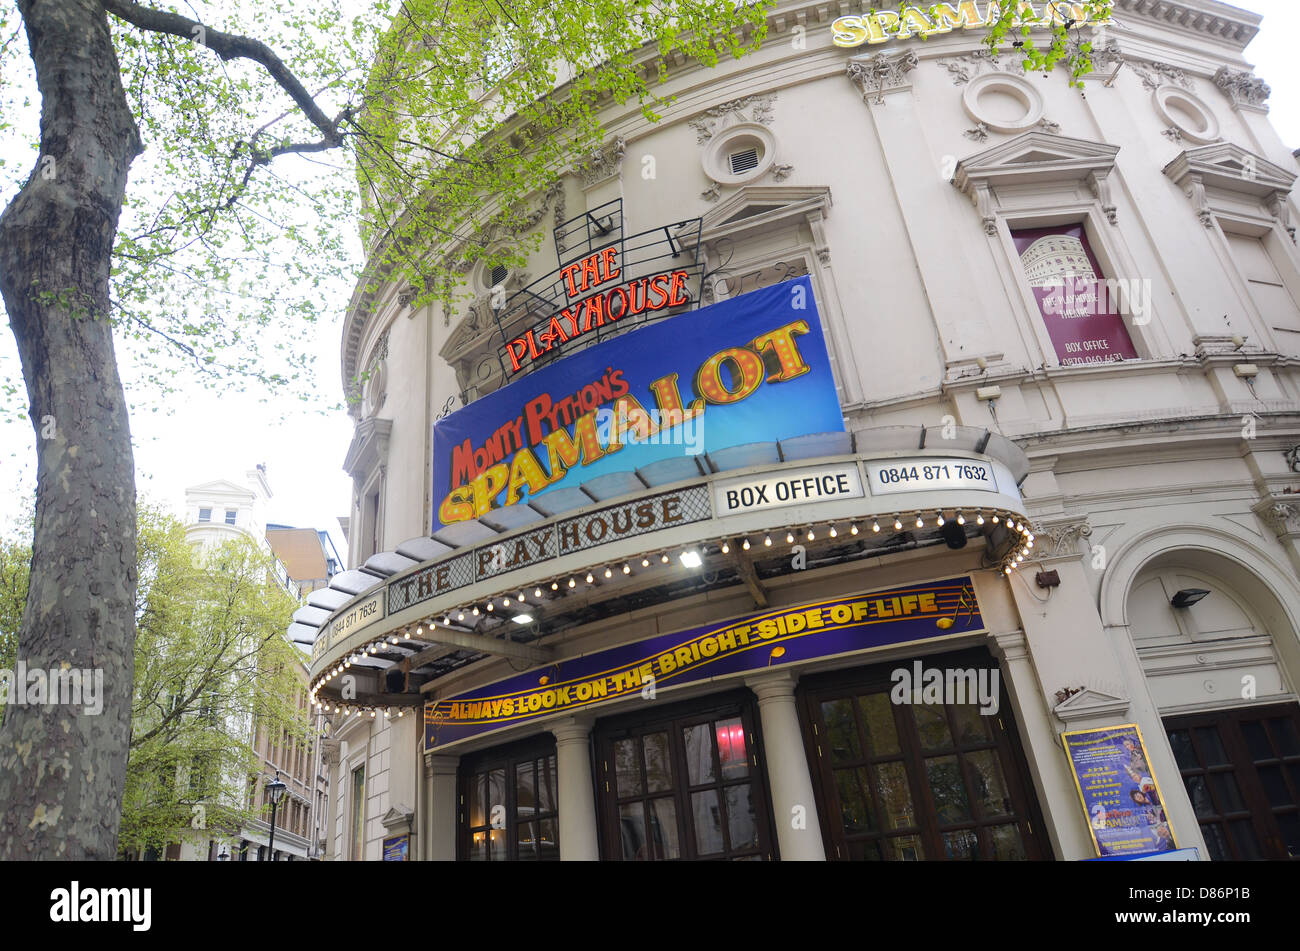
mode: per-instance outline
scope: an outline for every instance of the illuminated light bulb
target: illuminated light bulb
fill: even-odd
[[[919,515],[916,520],[916,528],[922,528],[924,524],[923,520]]]
[[[458,613],[458,620],[462,622],[465,618],[464,612],[462,611]]]
[[[604,577],[608,579],[612,577],[612,569],[607,566],[604,572]]]
[[[558,586],[558,582],[553,581],[551,585],[551,588],[553,591],[558,590],[559,584]]]
[[[411,638],[411,634],[408,627],[404,632],[404,639],[410,640],[409,639]]]
[[[748,538],[745,538],[742,543],[742,549],[746,551],[750,550],[751,544]],[[725,552],[728,550],[725,547],[723,550]]]
[[[1010,566],[1009,566],[1004,569],[1005,574],[1009,575],[1010,574],[1012,570]]]
[[[623,566],[622,571],[624,575],[630,574],[631,569],[629,564],[625,563]]]
[[[418,625],[420,626],[417,626],[417,632],[416,630],[417,635],[422,635],[423,633],[423,629],[422,625]]]
[[[642,565],[644,567],[650,567],[650,562],[648,558],[643,558]]]
[[[851,523],[850,534],[856,536],[859,532],[858,526],[854,523]]]
[[[509,607],[511,603],[511,599],[507,596],[503,601],[503,606]]]
[[[807,540],[811,541],[815,540],[815,536],[812,528],[810,527],[807,534]]]
[[[585,579],[586,583],[590,584],[594,582],[593,574],[589,571],[586,575]]]
[[[398,718],[400,718],[404,715],[404,711],[399,709],[397,714]]]
[[[473,616],[479,616],[480,612],[477,606],[473,606],[472,612]]]
[[[669,556],[665,553],[661,555],[661,563],[665,564],[669,564]]]
[[[902,525],[900,518],[896,516],[894,523],[894,530],[901,530],[903,526]]]
[[[572,576],[567,583],[568,587],[571,589],[576,587],[576,581]]]
[[[962,525],[966,524],[966,520],[961,512],[958,512],[956,518],[957,524]]]
[[[829,532],[829,537],[833,538],[837,537],[838,533],[836,527],[832,525]]]
[[[792,532],[788,532],[786,540],[788,544],[794,544],[794,538]]]
[[[390,717],[390,711],[386,709],[385,708],[384,715],[386,719]]]
[[[1023,561],[1024,556],[1022,555],[1017,555],[1016,560],[1017,564]]]
[[[375,718],[376,716],[376,711],[372,709],[370,713],[371,718]]]
[[[936,523],[938,527],[942,527],[945,523],[945,519],[941,511],[937,515]]]
[[[1031,540],[1026,542],[1026,549],[1032,549],[1034,546],[1034,542]]]
[[[540,599],[542,596],[542,592],[540,588],[536,588],[534,592],[534,597]]]
[[[522,591],[520,591],[517,597],[517,600],[522,603],[525,602],[525,593]]]
[[[873,533],[877,533],[881,530],[878,522],[878,520],[873,520],[872,529]]]
[[[725,540],[721,545],[720,550],[722,554],[728,554],[730,549],[729,550],[729,545]]]
[[[976,524],[982,526],[985,522],[984,518],[981,512],[977,514]]]
[[[770,537],[770,535],[766,535],[764,541],[765,547],[770,547],[772,543]]]
[[[993,524],[999,524],[999,515],[994,514],[991,519]]]
[[[494,606],[492,602],[488,602],[486,606],[486,611],[491,612],[494,610]]]

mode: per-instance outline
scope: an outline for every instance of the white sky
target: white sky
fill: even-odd
[[[242,482],[244,471],[265,462],[274,494],[267,514],[270,521],[329,530],[341,554],[346,548],[336,517],[348,513],[351,483],[340,467],[352,435],[351,420],[342,412],[322,414],[293,399],[260,403],[257,397],[220,394],[198,389],[173,402],[173,413],[136,413],[130,421],[136,444],[137,482],[141,497],[168,505],[180,515],[185,486],[223,477]],[[1260,76],[1271,85],[1270,117],[1285,143],[1300,147],[1300,71],[1295,64],[1295,42],[1300,33],[1300,3],[1295,0],[1244,0],[1236,5],[1265,15],[1260,34],[1245,52]],[[29,510],[34,489],[34,435],[27,420],[0,419],[0,472],[6,490],[0,496],[0,523],[5,527]],[[303,343],[316,354],[321,407],[341,402],[339,358],[340,330],[348,295],[340,291],[334,300],[323,301],[321,320]],[[20,370],[11,333],[0,334],[0,376],[21,384]]]

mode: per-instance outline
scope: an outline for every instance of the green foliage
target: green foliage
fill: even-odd
[[[247,777],[262,770],[251,743],[254,720],[264,732],[277,737],[285,730],[300,744],[311,739],[310,722],[299,702],[304,692],[301,655],[283,636],[297,602],[275,582],[272,558],[249,539],[228,542],[202,553],[186,542],[184,525],[161,510],[144,504],[139,508],[137,627],[132,729],[119,846],[123,851],[162,847],[187,837],[202,842],[257,815],[247,801]],[[24,537],[0,540],[0,667],[11,668],[26,594],[31,542]]]
[[[184,19],[166,29],[134,22],[130,11],[108,4],[123,83],[147,150],[134,163],[114,257],[113,312],[141,380],[164,395],[192,377],[226,388],[250,380],[312,400],[317,392],[304,340],[320,318],[336,316],[359,268],[352,227],[359,219],[370,267],[362,291],[399,279],[417,288],[417,304],[456,298],[469,262],[518,267],[543,238],[526,219],[526,201],[601,147],[613,105],[633,104],[652,120],[667,103],[662,86],[670,62],[714,63],[758,49],[766,37],[769,0],[740,5],[731,0],[415,0],[326,1],[315,4],[202,2],[175,7]],[[1064,63],[1073,85],[1091,70],[1090,44],[1077,24],[1059,21],[1031,31],[1022,0],[979,0],[994,11],[984,41],[993,52],[1015,52],[1027,70],[1048,72]],[[0,9],[0,105],[6,104],[22,39],[14,12]],[[228,50],[215,41],[220,35],[264,41],[282,61],[286,74],[276,76],[244,46]],[[1114,0],[1077,0],[1091,24],[1107,18]],[[915,9],[933,20],[933,5],[871,0],[871,6]]]

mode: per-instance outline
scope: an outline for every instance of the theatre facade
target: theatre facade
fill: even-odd
[[[459,307],[419,306],[403,284],[365,279],[351,301],[342,344],[345,389],[361,378],[345,467],[354,480],[348,569],[297,612],[290,636],[311,647],[313,696],[329,717],[327,856],[337,860],[986,859],[1300,859],[1300,270],[1292,189],[1300,168],[1267,119],[1269,92],[1244,53],[1260,17],[1211,0],[1118,0],[1111,23],[1075,25],[1099,52],[1084,90],[991,58],[980,42],[986,3],[950,3],[903,17],[850,4],[779,4],[760,52],[710,70],[668,62],[670,105],[657,125],[611,104],[607,145],[535,196],[527,222],[546,239],[522,270],[464,268],[477,297]],[[1077,18],[1073,5],[1031,3],[1035,15]]]

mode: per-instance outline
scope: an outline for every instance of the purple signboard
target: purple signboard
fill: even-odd
[[[1083,226],[1077,224],[1012,232],[1012,237],[1059,362],[1064,366],[1113,362],[1138,358],[1120,309],[1129,290],[1127,284],[1106,280],[1088,242]]]
[[[712,678],[877,647],[980,631],[984,625],[969,577],[960,577],[774,610],[660,636],[550,664],[510,678],[425,705],[425,750],[519,723],[636,694],[648,699],[659,689]]]

